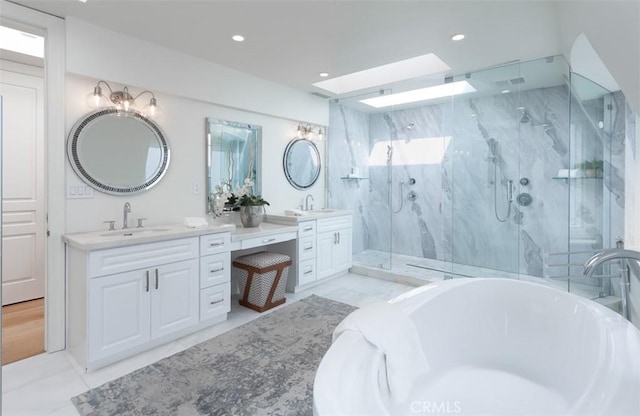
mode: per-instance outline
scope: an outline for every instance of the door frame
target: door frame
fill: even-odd
[[[0,7],[2,14],[0,22],[24,24],[45,31],[45,63],[44,74],[45,86],[44,95],[45,123],[45,170],[47,177],[45,181],[45,198],[46,224],[48,236],[45,243],[45,349],[49,352],[65,349],[66,309],[65,252],[62,237],[66,230],[65,193],[65,131],[64,108],[65,92],[64,88],[65,72],[65,28],[64,19],[1,0]]]

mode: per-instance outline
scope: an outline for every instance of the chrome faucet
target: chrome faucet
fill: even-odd
[[[313,210],[313,204],[310,205],[310,208],[309,205],[309,198],[311,198],[311,201],[314,202],[314,199],[312,195],[310,194],[308,194],[305,199],[305,210]]]
[[[124,204],[123,213],[123,229],[127,229],[128,227],[128,215],[131,211],[131,206],[129,202],[127,202]]]
[[[596,268],[606,262],[618,259],[625,260],[634,260],[640,263],[640,252],[632,250],[628,250],[621,248],[617,248],[613,249],[607,249],[599,252],[587,260],[582,271],[583,275],[589,278],[593,277]],[[620,284],[621,288],[622,314],[626,319],[629,319],[628,299],[630,284],[629,272],[626,269],[622,274],[622,279]],[[632,267],[636,272],[640,269],[637,267]],[[628,266],[635,265],[627,261]],[[635,275],[640,278],[640,275]]]

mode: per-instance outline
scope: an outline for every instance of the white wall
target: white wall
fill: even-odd
[[[280,86],[145,42],[70,19],[67,24],[66,131],[84,114],[90,111],[85,98],[92,90],[98,79],[103,79],[119,89],[125,84],[136,92],[145,89],[153,90],[164,112],[157,121],[166,134],[171,152],[171,160],[167,173],[158,184],[146,192],[129,196],[115,196],[96,192],[92,199],[68,199],[66,213],[68,233],[103,229],[105,220],[116,220],[116,225],[121,226],[123,203],[130,202],[132,206],[131,218],[146,217],[148,225],[181,222],[185,216],[204,216],[206,212],[205,171],[206,167],[205,140],[205,118],[212,117],[262,126],[262,196],[271,203],[268,212],[274,212],[296,207],[307,193],[313,194],[316,208],[324,206],[324,170],[315,185],[305,192],[294,189],[286,180],[282,166],[282,156],[287,143],[294,137],[299,120],[326,125],[328,117],[328,103],[311,95]],[[67,185],[72,185],[79,182],[68,162],[66,168]],[[200,195],[193,195],[193,183],[200,185]],[[320,148],[324,168],[324,146],[322,142]]]
[[[584,33],[622,90],[635,113],[640,113],[640,46],[640,2],[636,1],[557,1],[557,5],[561,50],[568,58],[574,42],[580,34]]]

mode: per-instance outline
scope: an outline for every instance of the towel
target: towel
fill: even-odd
[[[195,228],[204,227],[208,226],[208,223],[205,218],[199,217],[185,217],[184,221],[184,225],[189,228]]]
[[[307,214],[308,213],[304,211],[299,209],[291,209],[289,210],[285,210],[285,215],[298,216],[302,216]]]
[[[352,313],[343,320],[333,332],[333,342],[345,331],[354,331],[359,333],[369,342],[384,354],[389,392],[395,402],[401,403],[406,401],[415,380],[429,371],[429,367],[422,349],[417,330],[409,315],[396,305],[385,302],[381,302],[364,307]]]

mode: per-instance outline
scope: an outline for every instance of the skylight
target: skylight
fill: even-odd
[[[392,94],[379,96],[371,98],[360,100],[360,102],[376,108],[379,108],[428,100],[438,98],[457,95],[474,92],[477,90],[465,80],[462,81],[452,82],[440,85],[418,89]]]
[[[373,87],[389,84],[396,82],[414,78],[443,73],[452,69],[433,53],[424,55],[380,66],[311,84],[317,87],[331,92],[337,94],[341,94]]]
[[[44,57],[44,38],[42,37],[3,26],[0,26],[0,49],[2,49],[42,58]]]

